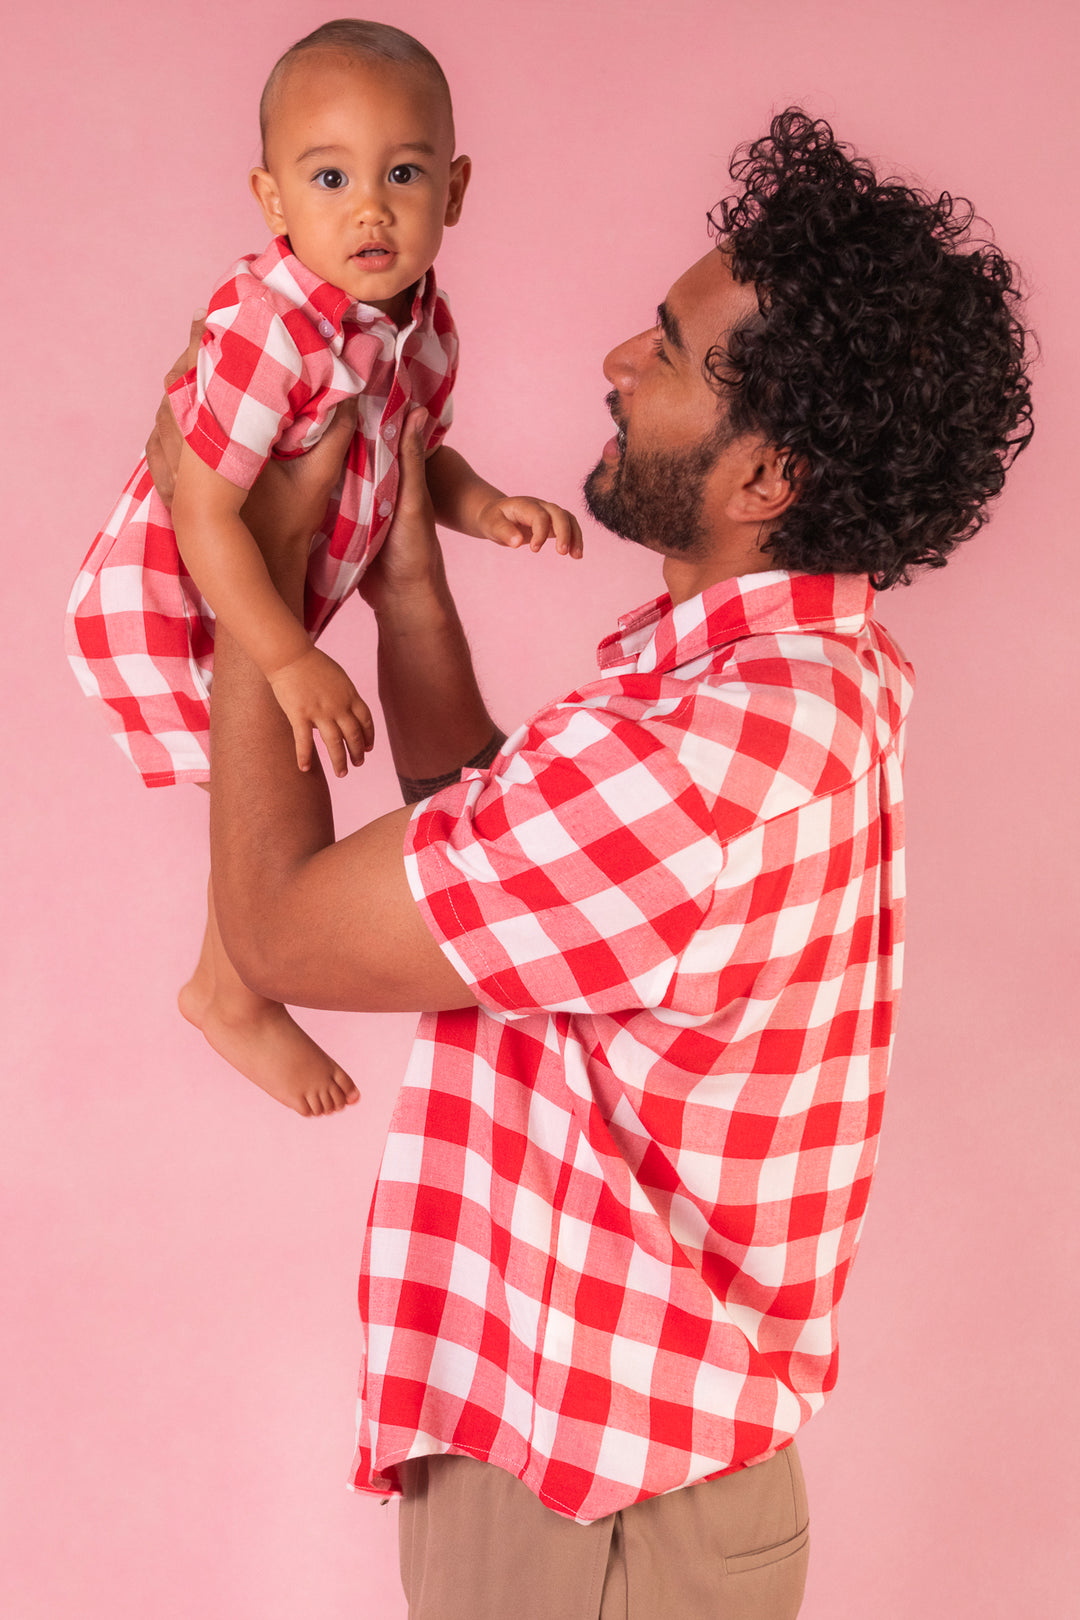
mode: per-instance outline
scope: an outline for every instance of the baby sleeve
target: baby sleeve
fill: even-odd
[[[287,317],[276,311],[265,297],[256,294],[210,310],[195,367],[168,390],[185,441],[204,462],[240,489],[252,487],[280,436],[306,404],[314,390],[300,346],[290,329]]]
[[[453,391],[458,369],[459,339],[444,290],[440,289],[436,299],[432,327],[432,341],[438,346],[439,360],[430,370],[440,379],[430,396],[425,402],[429,423],[426,434],[426,454],[430,455],[442,444],[453,421],[454,411]]]

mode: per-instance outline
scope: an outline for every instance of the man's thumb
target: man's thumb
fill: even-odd
[[[357,428],[357,401],[353,396],[340,402],[335,408],[332,420],[323,436],[333,441],[339,439],[348,444]]]

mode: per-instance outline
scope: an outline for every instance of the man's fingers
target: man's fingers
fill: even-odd
[[[396,505],[398,510],[409,514],[418,510],[426,498],[426,480],[424,470],[424,454],[423,437],[427,414],[421,407],[411,411],[404,424],[399,455],[399,485]]]
[[[148,467],[155,487],[165,507],[170,510],[175,486],[175,465],[166,453],[158,427],[156,425],[146,443],[145,452]]]
[[[196,360],[206,322],[207,311],[203,309],[195,312],[192,318],[188,343],[184,351],[173,364],[163,380],[163,386],[167,391],[172,384],[192,368]]]
[[[357,418],[356,400],[351,398],[340,403],[335,409],[333,419],[317,443],[302,457],[304,477],[313,479],[320,478],[332,489],[340,474],[350,442],[356,430]],[[292,469],[294,476],[300,476],[298,462]]]
[[[155,417],[155,425],[145,447],[146,458],[156,490],[167,508],[171,506],[182,440],[173,412],[168,392],[173,383],[186,374],[195,364],[205,324],[206,310],[199,310],[192,318],[188,345],[182,355],[178,357],[163,380],[165,394],[159,404]]]
[[[338,455],[342,457],[356,429],[357,421],[357,401],[353,396],[340,402],[335,409],[332,421],[324,433],[321,441],[339,445]]]

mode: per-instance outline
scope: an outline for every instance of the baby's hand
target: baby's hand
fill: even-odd
[[[359,767],[374,741],[372,715],[345,671],[327,655],[313,647],[268,677],[276,698],[293,728],[298,766],[303,771],[310,770],[314,752],[312,728],[318,729],[336,776],[345,777],[349,759]]]
[[[583,556],[582,532],[576,517],[558,505],[531,497],[509,496],[487,504],[480,514],[480,525],[485,536],[497,544],[515,548],[527,542],[533,552],[538,552],[549,537],[553,535],[557,553],[579,559]]]

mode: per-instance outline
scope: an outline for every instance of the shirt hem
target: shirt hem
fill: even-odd
[[[796,1436],[792,1434],[760,1456],[732,1464],[675,1487],[670,1491],[631,1495],[627,1501],[596,1515],[595,1519],[584,1519],[573,1507],[550,1494],[543,1494],[535,1489],[526,1477],[528,1466],[523,1471],[508,1461],[502,1461],[495,1453],[458,1442],[414,1453],[405,1452],[379,1465],[378,1476],[384,1483],[362,1482],[354,1474],[346,1483],[346,1487],[352,1494],[373,1496],[384,1499],[403,1496],[402,1488],[394,1475],[394,1483],[389,1483],[390,1471],[398,1468],[401,1464],[423,1456],[466,1456],[502,1469],[530,1489],[540,1502],[577,1523],[590,1524],[642,1501],[716,1480],[754,1467],[771,1459],[794,1444]],[[377,1471],[372,1463],[372,1475]]]
[[[168,786],[189,782],[201,783],[210,781],[210,772],[208,768],[197,768],[183,771],[170,771],[140,772],[144,785],[149,788]]]

